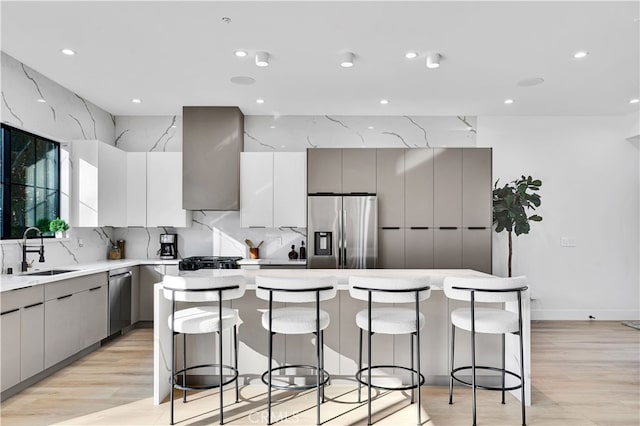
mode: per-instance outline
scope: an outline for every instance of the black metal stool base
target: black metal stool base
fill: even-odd
[[[175,372],[173,383],[174,383],[174,389],[195,391],[213,389],[232,383],[238,379],[238,373],[237,369],[231,366],[222,364],[223,365],[217,364],[205,364],[188,367]],[[184,372],[200,368],[219,368],[226,369],[233,374],[223,374],[223,376],[232,376],[221,384],[199,385],[188,386],[177,382],[181,379]],[[169,378],[170,384],[171,382],[171,378]]]
[[[301,368],[308,369],[312,370],[316,372],[315,376],[317,377],[318,366],[309,365],[287,365],[274,368],[263,373],[261,377],[262,382],[269,387],[268,379],[267,381],[266,377],[271,370],[272,376],[275,371],[292,368]],[[280,385],[271,383],[272,388],[280,390],[285,390],[296,391],[314,389],[318,387],[317,383],[306,385]],[[323,369],[319,369],[323,377],[318,386],[324,386],[330,381],[330,376],[328,372]]]
[[[509,387],[481,385],[476,384],[475,388],[480,389],[495,391],[510,391],[522,388],[522,383],[521,376],[511,371],[505,369],[504,373],[516,378],[520,381],[520,384],[513,386]],[[456,376],[457,372],[466,370],[471,371],[473,366],[463,366],[453,369],[451,372],[451,377],[458,382],[468,387],[473,387],[472,383],[463,380]],[[497,367],[481,366],[476,366],[475,369],[478,370],[487,370],[494,371],[502,373],[503,369]]]
[[[419,384],[407,385],[399,387],[387,387],[379,385],[371,384],[371,388],[394,391],[401,390],[408,390],[415,389],[424,384],[425,380],[424,376],[420,374]],[[388,368],[401,369],[409,372],[415,375],[417,372],[416,370],[407,367],[391,365],[377,365],[370,368],[373,371],[377,369]],[[369,368],[366,367],[359,370],[355,373],[355,377],[358,382],[364,386],[368,386],[368,383],[362,379],[362,372],[368,372]]]

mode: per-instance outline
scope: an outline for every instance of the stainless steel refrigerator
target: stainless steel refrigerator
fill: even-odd
[[[377,267],[377,200],[375,195],[309,195],[308,200],[308,229],[307,268],[314,269],[371,269]]]

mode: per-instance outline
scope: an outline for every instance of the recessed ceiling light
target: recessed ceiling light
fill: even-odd
[[[130,101],[133,103],[139,104],[143,101],[141,99],[135,98]]]
[[[586,57],[587,55],[588,57],[589,52],[584,51],[581,51],[577,52],[572,56],[576,59],[581,59]]]
[[[40,98],[36,100],[36,102],[41,103],[46,103],[46,100],[44,99]]]
[[[286,148],[286,145],[281,145],[281,148]]]
[[[269,66],[269,55],[268,53],[263,51],[258,51],[260,52],[256,52],[255,58],[255,62],[256,66],[261,67],[265,67]]]
[[[389,104],[390,101],[386,99],[382,99],[381,101],[380,99],[380,104],[385,105]]]
[[[348,68],[353,67],[354,63],[354,57],[355,57],[354,53],[350,52],[345,52],[341,54],[340,61],[340,66],[344,68]]]
[[[512,99],[506,99],[504,102],[504,104],[513,104],[514,102],[514,100]]]
[[[275,125],[271,125],[270,128],[270,129],[274,129],[277,127]]]
[[[413,59],[417,57],[419,55],[415,52],[412,51],[405,53],[405,55],[404,55],[406,59]]]
[[[427,55],[426,62],[426,67],[430,69],[432,69],[439,68],[440,64],[441,55],[438,53],[429,53],[431,54]]]
[[[72,56],[76,54],[76,52],[71,49],[65,48],[63,49],[61,49],[61,53],[68,56]]]
[[[258,99],[256,99],[256,103],[261,104],[262,104],[266,101],[264,99],[260,98]]]
[[[628,102],[631,104],[636,104],[640,102],[640,99],[636,98],[632,99]]]
[[[370,130],[374,129],[374,126],[368,126],[369,131]]]
[[[237,50],[233,52],[236,57],[245,57],[247,56],[247,52],[242,50]]]

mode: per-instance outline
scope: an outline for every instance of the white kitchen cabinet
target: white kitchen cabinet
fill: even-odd
[[[118,226],[126,226],[126,152],[100,141],[94,140],[73,141],[71,152],[72,187],[71,196],[70,222],[71,226],[84,227]]]
[[[147,152],[126,152],[126,177],[127,181],[126,192],[126,226],[134,226],[145,227],[147,223]]]
[[[170,226],[175,227],[191,227],[191,211],[182,209],[182,152],[148,152],[147,157],[147,170],[146,174],[147,198],[146,227],[155,227]],[[215,182],[211,182],[211,190],[215,188]]]
[[[306,153],[302,152],[242,152],[241,157],[241,227],[306,227]]]
[[[274,155],[273,215],[273,227],[306,227],[306,152],[275,152]]]
[[[45,325],[44,310],[44,302],[40,301],[26,306],[22,308],[21,312],[20,335],[21,333],[20,346],[21,359],[20,370],[20,379],[24,380],[44,370],[44,329]]]
[[[3,391],[19,383],[20,381],[20,310],[18,307],[2,312],[0,316],[0,321],[1,337],[0,342],[1,346],[0,351],[1,359],[1,375],[0,379],[1,385],[1,390]]]
[[[240,207],[241,227],[272,227],[274,216],[274,154],[269,152],[241,152],[241,159],[240,190]]]

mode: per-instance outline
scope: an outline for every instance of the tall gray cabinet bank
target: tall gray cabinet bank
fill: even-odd
[[[378,198],[378,268],[395,269],[433,268],[442,269],[466,268],[492,273],[492,148],[387,148],[369,149],[309,148],[307,152],[307,186],[309,194],[328,193],[376,193]]]

